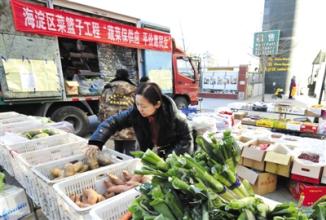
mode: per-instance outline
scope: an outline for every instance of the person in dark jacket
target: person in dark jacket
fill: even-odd
[[[109,117],[121,111],[125,110],[134,105],[134,99],[136,87],[134,83],[130,81],[128,71],[124,69],[117,69],[115,78],[108,83],[104,88],[102,92],[101,96],[99,100],[99,111],[98,116],[101,122],[105,120]],[[136,138],[133,128],[127,128],[115,133],[111,138],[114,140],[115,150],[119,152],[128,154],[129,155],[131,151],[135,151]]]
[[[117,131],[130,127],[133,127],[141,150],[144,151],[148,149],[152,149],[158,153],[161,157],[165,157],[174,151],[178,154],[187,152],[190,153],[193,151],[193,137],[189,126],[185,117],[177,108],[174,102],[170,97],[163,95],[158,85],[154,83],[145,83],[140,85],[136,91],[135,105],[127,110],[121,112],[109,118],[100,124],[89,140],[89,147],[86,154],[91,155],[102,149],[103,144]]]

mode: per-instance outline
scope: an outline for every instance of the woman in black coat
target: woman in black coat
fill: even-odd
[[[89,140],[89,147],[86,154],[93,154],[100,150],[107,140],[116,132],[129,127],[133,127],[140,146],[140,150],[144,151],[147,149],[154,149],[160,156],[165,157],[174,151],[178,154],[188,152],[192,152],[193,148],[193,140],[190,128],[185,117],[179,111],[171,98],[162,94],[161,90],[157,84],[153,83],[144,83],[136,90],[135,105],[128,109],[110,117],[100,124]]]

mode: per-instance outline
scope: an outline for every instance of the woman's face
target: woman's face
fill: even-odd
[[[148,117],[153,115],[160,106],[160,102],[159,102],[155,105],[154,105],[147,100],[144,96],[140,95],[136,95],[135,102],[136,100],[136,105],[138,110],[143,117]]]

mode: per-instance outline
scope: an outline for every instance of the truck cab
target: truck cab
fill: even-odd
[[[175,101],[179,109],[185,108],[189,105],[196,105],[198,104],[200,65],[200,59],[197,57],[188,56],[183,50],[177,47],[174,39],[172,42],[172,52],[165,52],[148,50],[144,50],[142,54],[143,74],[149,77],[151,81],[156,83],[160,86],[164,93],[170,95]],[[141,21],[141,27],[152,30],[170,33],[170,30],[166,27],[146,22]]]

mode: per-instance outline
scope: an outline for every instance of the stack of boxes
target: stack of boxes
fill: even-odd
[[[321,185],[326,183],[326,168],[314,163],[304,163],[300,160],[296,159],[291,155],[290,151],[294,149],[301,144],[308,144],[310,139],[305,138],[305,139],[293,136],[287,136],[280,134],[272,133],[268,138],[248,139],[248,133],[245,138],[240,136],[237,139],[242,147],[241,158],[237,169],[239,177],[247,179],[251,183],[256,194],[262,195],[270,193],[276,190],[278,175],[292,180],[289,186],[291,194],[297,199],[299,199],[301,195],[303,201],[303,205],[310,205],[319,198],[324,195],[326,195],[326,186]],[[319,144],[324,144],[321,140]],[[313,142],[317,142],[314,138]]]

